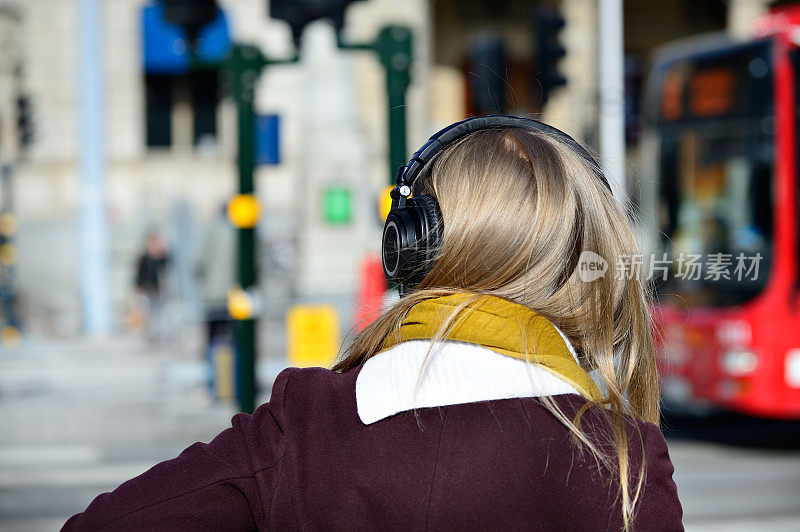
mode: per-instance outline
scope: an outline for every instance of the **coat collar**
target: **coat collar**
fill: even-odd
[[[503,355],[479,345],[454,341],[441,341],[436,344],[428,357],[430,340],[414,340],[401,343],[368,359],[359,372],[356,383],[356,399],[358,414],[363,424],[371,424],[398,413],[415,409],[491,400],[579,393],[575,387],[551,373],[533,364]],[[571,354],[576,357],[572,346],[567,342]]]

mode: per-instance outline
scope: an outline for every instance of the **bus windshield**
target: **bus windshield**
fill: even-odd
[[[770,77],[768,63],[761,48],[747,48],[705,64],[701,61],[679,65],[683,82],[666,87],[662,95],[661,120],[657,128],[660,138],[660,172],[658,218],[662,251],[653,258],[664,265],[662,276],[655,272],[659,298],[663,303],[678,299],[682,305],[710,307],[739,305],[752,298],[762,290],[766,283],[771,258],[773,218],[772,193],[774,146],[770,88],[765,79]],[[685,104],[680,106],[669,100],[668,89]]]

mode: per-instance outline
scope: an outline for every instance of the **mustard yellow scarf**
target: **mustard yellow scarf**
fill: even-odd
[[[467,342],[480,345],[506,356],[528,361],[559,377],[573,386],[587,399],[600,401],[602,397],[597,387],[585,370],[580,367],[571,354],[564,340],[551,322],[527,307],[493,296],[483,296],[469,306],[469,312],[459,314],[444,339]],[[412,307],[401,325],[399,338],[391,334],[383,343],[382,350],[388,349],[400,342],[433,338],[454,309],[473,294],[456,294],[423,301]]]

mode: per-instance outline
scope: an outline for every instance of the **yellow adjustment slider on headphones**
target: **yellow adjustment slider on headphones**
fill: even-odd
[[[379,198],[379,213],[381,221],[385,222],[391,209],[392,201],[391,195],[391,191],[395,188],[392,184],[383,189]]]
[[[258,299],[254,294],[244,290],[237,286],[228,291],[228,312],[231,318],[235,320],[245,320],[252,319],[257,313],[259,308]]]
[[[240,194],[233,197],[229,202],[227,211],[229,219],[233,225],[239,228],[252,228],[256,226],[260,217],[260,205],[257,198],[251,194]]]

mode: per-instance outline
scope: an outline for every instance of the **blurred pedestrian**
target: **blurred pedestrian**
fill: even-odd
[[[158,343],[162,337],[163,317],[162,313],[163,303],[162,285],[164,272],[169,261],[168,246],[165,238],[158,231],[150,231],[146,236],[144,249],[137,259],[136,272],[134,282],[137,295],[145,310],[144,316],[146,335],[149,343]]]
[[[644,280],[635,277],[618,279],[606,266],[638,252],[628,219],[591,156],[564,133],[534,121],[512,117],[471,119],[440,132],[407,166],[395,190],[383,237],[383,265],[387,277],[401,285],[402,297],[358,335],[335,368],[286,369],[274,382],[271,400],[252,415],[238,414],[230,427],[208,444],[198,444],[94,501],[85,511],[67,522],[65,530],[114,529],[313,529],[336,530],[384,529],[491,530],[682,530],[681,507],[672,477],[673,469],[659,426],[659,393]],[[594,263],[583,272],[583,257],[588,250]]]
[[[232,399],[235,394],[235,364],[234,355],[235,351],[233,323],[229,314],[227,302],[228,293],[235,284],[236,248],[236,229],[227,219],[227,204],[222,206],[217,216],[211,219],[205,232],[196,268],[203,301],[205,336],[202,355],[209,364],[208,381],[210,393],[215,399],[224,400]]]
[[[236,230],[227,217],[227,203],[210,222],[205,233],[197,263],[196,271],[200,282],[204,311],[204,321],[206,332],[206,349],[210,349],[215,341],[231,341],[232,325],[227,306],[228,291],[236,284],[235,272],[236,264]]]

